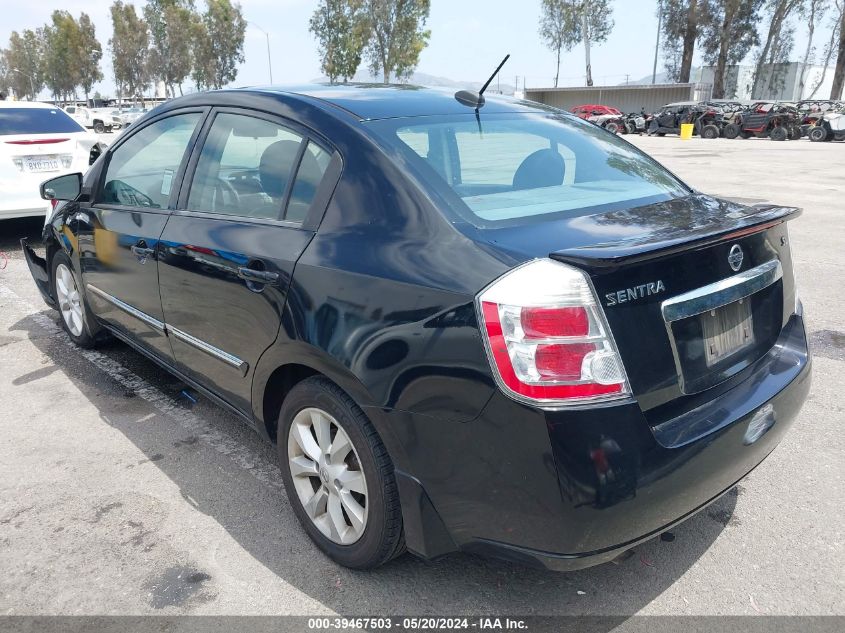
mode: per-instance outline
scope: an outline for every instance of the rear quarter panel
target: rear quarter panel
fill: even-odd
[[[296,265],[277,343],[262,358],[263,375],[255,378],[259,382],[280,365],[296,361],[325,373],[349,391],[360,406],[404,410],[451,420],[468,420],[478,415],[495,389],[477,323],[473,302],[476,293],[509,267],[496,254],[486,251],[449,224],[428,195],[409,172],[401,156],[389,155],[361,134],[352,133],[333,140],[344,159],[344,171],[317,234]]]

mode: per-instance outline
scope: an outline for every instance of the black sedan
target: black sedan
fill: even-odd
[[[771,205],[747,207],[698,193],[627,142],[574,116],[532,102],[479,98],[411,87],[313,86],[301,89],[240,89],[197,94],[175,99],[142,117],[83,175],[64,176],[42,184],[42,196],[59,202],[45,229],[45,256],[24,245],[31,272],[46,301],[60,311],[67,334],[82,348],[116,336],[238,416],[276,446],[293,511],[317,546],[342,565],[369,569],[408,550],[428,559],[461,549],[564,570],[600,563],[682,521],[732,487],[773,450],[795,419],[809,389],[811,363],[793,273],[787,225],[800,211]]]

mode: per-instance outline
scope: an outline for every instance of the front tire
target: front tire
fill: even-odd
[[[811,142],[821,142],[825,140],[827,136],[827,132],[825,128],[821,126],[815,126],[809,129],[808,136]]]
[[[62,327],[74,343],[80,347],[87,349],[93,348],[96,342],[88,323],[88,312],[82,287],[78,280],[70,259],[64,252],[57,252],[52,259],[52,274],[53,292],[61,317]]]
[[[786,141],[788,137],[788,133],[786,128],[782,126],[777,126],[771,130],[769,135],[771,140],[776,141]]]
[[[374,427],[365,414],[347,394],[324,377],[315,376],[298,383],[285,398],[279,417],[277,447],[283,478],[289,500],[298,519],[309,536],[322,551],[339,564],[356,569],[370,569],[383,564],[405,551],[400,502],[391,460]]]
[[[101,134],[105,132],[105,127],[103,123],[97,120],[94,124],[93,128],[96,134]]]
[[[730,139],[736,139],[740,134],[741,130],[738,124],[732,123],[728,123],[724,128],[723,133],[725,138]]]
[[[720,131],[717,125],[709,124],[702,127],[701,134],[702,138],[707,139],[717,139],[720,135]]]

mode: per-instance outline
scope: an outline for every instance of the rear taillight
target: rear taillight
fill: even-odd
[[[551,259],[533,261],[509,272],[482,291],[477,298],[477,306],[492,367],[498,383],[509,396],[521,401],[553,407],[560,407],[627,397],[630,391],[624,368],[603,313],[588,278],[579,270]]]
[[[71,140],[68,138],[40,138],[38,139],[30,139],[20,140],[6,141],[7,144],[20,145],[31,145],[54,144],[61,143]]]

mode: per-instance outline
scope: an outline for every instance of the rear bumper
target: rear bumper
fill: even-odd
[[[676,426],[666,423],[652,429],[636,403],[572,411],[543,411],[521,405],[497,394],[477,419],[463,424],[434,422],[431,418],[412,420],[406,447],[414,474],[449,538],[438,538],[409,543],[409,548],[427,556],[427,542],[445,545],[450,539],[458,549],[558,570],[578,569],[609,561],[636,544],[656,536],[700,510],[734,486],[768,456],[794,422],[811,386],[811,365],[802,318],[792,317],[775,347],[740,384],[709,405],[684,414]]]
[[[26,237],[20,241],[24,255],[31,274],[36,285],[45,302],[51,307],[56,307],[56,303],[50,291],[50,278],[48,273],[46,260],[38,256],[33,249],[29,246]]]
[[[655,450],[664,457],[640,455],[638,460],[627,460],[621,452],[617,458],[620,463],[619,473],[611,477],[613,459],[608,461],[608,473],[596,479],[593,499],[581,510],[587,510],[571,546],[576,549],[580,542],[597,549],[572,553],[538,550],[497,542],[481,540],[471,544],[468,549],[487,555],[559,571],[574,570],[611,561],[627,550],[668,530],[692,516],[719,498],[753,470],[773,451],[795,419],[809,391],[811,380],[811,364],[808,358],[791,381],[777,394],[747,414],[737,418],[721,429],[680,448]]]

